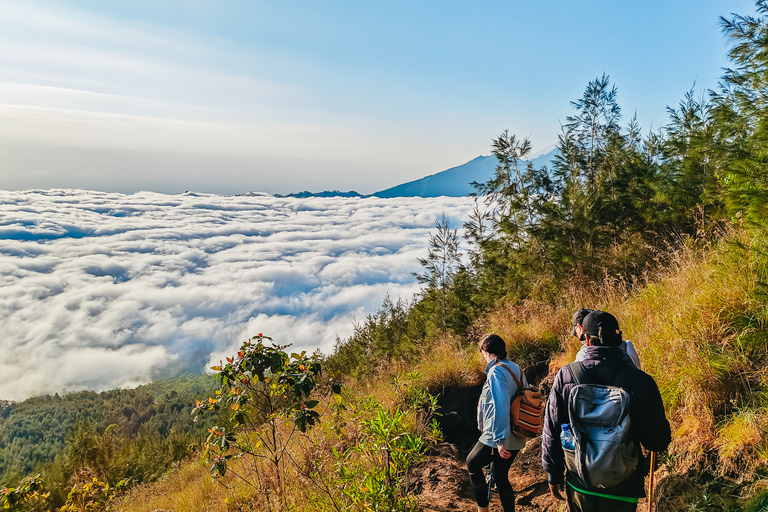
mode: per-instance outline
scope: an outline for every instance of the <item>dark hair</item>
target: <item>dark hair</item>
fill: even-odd
[[[622,333],[615,317],[608,312],[597,310],[588,314],[583,320],[582,326],[585,334],[588,338],[591,345],[606,346],[617,346],[621,344],[622,340]]]
[[[623,340],[621,331],[617,334],[609,334],[602,337],[593,335],[586,335],[589,341],[590,345],[597,346],[617,346],[621,344]]]
[[[495,334],[487,334],[480,340],[479,347],[484,351],[494,355],[499,359],[505,359],[507,355],[505,343],[501,337]]]

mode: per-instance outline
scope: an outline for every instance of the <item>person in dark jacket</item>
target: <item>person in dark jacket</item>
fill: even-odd
[[[571,334],[583,342],[587,341],[584,333],[582,323],[585,317],[595,310],[583,308],[573,314]],[[637,368],[642,369],[639,357],[631,341],[623,340],[620,345],[632,362]],[[586,344],[584,344],[578,352],[575,358],[575,361],[583,361],[586,356]]]
[[[585,358],[582,363],[590,383],[620,387],[626,390],[630,397],[630,416],[632,437],[639,450],[639,444],[651,451],[660,452],[666,449],[671,440],[671,432],[659,391],[654,379],[633,365],[628,359],[621,347],[622,339],[618,323],[611,314],[601,311],[593,311],[584,318],[582,325],[587,344]],[[560,439],[561,425],[569,423],[568,398],[576,383],[567,365],[559,371],[553,384],[547,405],[542,442],[542,458],[543,466],[548,475],[550,491],[555,498],[563,500],[561,492],[565,486],[569,512],[613,512],[636,511],[638,498],[645,497],[644,478],[647,471],[647,464],[640,462],[628,479],[610,488],[595,488],[582,481],[576,473],[566,470],[564,453]]]

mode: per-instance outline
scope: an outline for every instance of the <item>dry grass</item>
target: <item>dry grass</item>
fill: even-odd
[[[583,306],[608,311],[617,317],[626,338],[633,341],[645,370],[657,381],[673,431],[666,484],[659,486],[666,493],[659,510],[677,510],[708,489],[686,476],[707,473],[744,481],[764,482],[755,476],[768,465],[768,294],[763,283],[768,282],[768,256],[743,232],[727,234],[704,249],[681,243],[670,256],[671,265],[632,283],[610,278],[589,287],[577,279],[556,305],[532,301],[506,306],[487,314],[476,326],[477,332],[494,332],[506,340],[511,358],[526,368],[537,365],[554,372],[573,359],[581,344],[569,334],[572,313]],[[424,350],[415,365],[393,360],[378,366],[374,376],[347,382],[349,400],[369,395],[387,407],[401,402],[407,390],[395,377],[416,370],[419,384],[435,389],[479,382],[481,365],[474,343],[446,336]],[[205,468],[196,463],[185,466],[159,483],[133,491],[122,509],[126,512],[148,512],[155,509],[228,511],[241,510],[256,498],[242,490],[225,491],[209,478]],[[292,455],[296,468],[308,467],[329,456],[332,448],[352,445],[359,440],[361,419],[349,411],[339,419],[324,414],[321,426],[300,441]],[[325,493],[295,470],[287,488],[290,504],[298,510],[311,508],[312,493]],[[333,467],[327,466],[322,469],[331,475]]]
[[[518,304],[509,304],[486,315],[479,321],[480,331],[498,334],[505,341],[509,357],[524,369],[535,367],[545,368],[554,353],[558,352],[561,346],[568,346],[571,312],[542,302],[528,300]],[[538,374],[546,372],[534,371]]]
[[[553,342],[558,348],[548,361],[551,378],[564,364],[573,360],[580,343],[569,334],[572,313],[582,307],[605,310],[616,316],[626,339],[632,340],[639,354],[643,367],[657,382],[673,429],[673,442],[670,448],[677,472],[704,471],[723,476],[753,477],[756,469],[768,466],[768,298],[764,283],[768,282],[768,258],[762,248],[764,244],[743,232],[726,232],[706,247],[696,247],[688,242],[682,243],[668,254],[669,265],[634,282],[607,277],[600,283],[585,285],[585,280],[576,278],[556,306],[532,301],[506,306],[488,314],[481,322],[481,330],[498,333],[507,343],[511,356],[524,365],[532,365]]]
[[[277,436],[287,448],[278,467],[282,478],[278,481],[275,466],[264,458],[245,457],[230,462],[227,477],[217,480],[211,477],[208,464],[201,460],[188,461],[156,483],[137,487],[113,505],[120,512],[151,512],[155,510],[225,512],[276,510],[310,511],[323,510],[344,510],[336,470],[341,459],[333,453],[347,453],[345,463],[363,466],[371,463],[360,459],[363,455],[352,450],[364,437],[362,423],[374,413],[365,404],[372,398],[386,409],[400,406],[415,387],[423,386],[428,382],[433,385],[450,385],[472,376],[463,362],[467,352],[448,338],[433,350],[418,368],[427,372],[414,374],[412,379],[404,375],[414,369],[399,360],[379,366],[375,374],[365,380],[348,382],[343,392],[346,410],[336,412],[337,399],[326,395],[320,423],[306,433],[297,432],[289,421],[280,421]],[[406,413],[405,426],[408,431],[426,438],[431,432],[420,410]]]
[[[470,386],[480,382],[479,359],[479,352],[474,345],[466,345],[458,338],[451,336],[445,336],[438,339],[427,349],[422,350],[421,356],[415,367],[420,376],[420,382],[426,387],[433,390],[443,388]]]
[[[654,376],[662,393],[674,431],[672,450],[678,455],[678,469],[683,471],[693,468],[714,470],[714,474],[732,474],[755,468],[743,466],[742,454],[765,442],[767,432],[751,419],[762,406],[746,397],[744,392],[755,387],[751,374],[765,372],[765,358],[743,358],[737,340],[745,331],[733,322],[740,315],[759,314],[763,307],[758,299],[756,285],[764,268],[757,251],[743,249],[745,243],[751,243],[744,233],[732,234],[704,252],[685,247],[677,251],[674,266],[659,275],[638,294],[627,301],[623,312],[627,325],[647,372]]]
[[[114,506],[117,510],[135,512],[151,512],[157,510],[170,510],[176,512],[198,512],[202,510],[225,512],[229,510],[227,502],[237,500],[237,493],[228,490],[211,478],[208,467],[200,461],[186,461],[157,482],[139,486],[129,491],[124,498],[120,499]]]
[[[577,277],[556,306],[532,301],[504,307],[487,315],[481,323],[481,329],[501,335],[510,347],[510,353],[524,364],[536,363],[532,355],[554,335],[559,346],[548,362],[551,378],[565,364],[573,360],[580,343],[569,334],[572,313],[583,307],[608,311],[616,316],[626,339],[632,340],[640,356],[644,371],[653,376],[659,387],[673,431],[668,469],[670,473],[661,510],[680,510],[704,496],[724,495],[742,492],[750,481],[764,482],[760,476],[768,467],[768,284],[768,259],[765,242],[741,231],[726,232],[704,248],[685,241],[666,255],[669,265],[632,282],[607,277],[600,283],[587,284]],[[731,483],[719,490],[698,482],[695,475],[714,475]]]
[[[676,458],[676,471],[707,471],[713,474],[748,479],[758,467],[767,465],[765,455],[768,448],[768,416],[765,397],[766,389],[766,305],[763,284],[766,280],[766,258],[761,243],[742,232],[730,232],[708,247],[699,250],[683,243],[674,251],[671,266],[646,277],[642,286],[627,286],[623,283],[604,284],[593,298],[593,306],[611,312],[617,317],[627,339],[632,339],[639,354],[645,371],[653,376],[659,386],[673,430],[673,442],[670,449]]]

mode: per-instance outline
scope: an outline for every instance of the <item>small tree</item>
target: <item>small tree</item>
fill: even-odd
[[[442,329],[445,334],[447,327],[447,293],[460,262],[458,229],[451,229],[450,220],[443,215],[435,220],[436,233],[430,233],[430,245],[427,258],[419,258],[419,262],[425,269],[424,274],[414,274],[418,281],[429,286],[428,292],[435,291],[439,294],[442,316]]]
[[[212,462],[211,472],[215,477],[223,476],[232,469],[228,463],[233,459],[244,459],[255,477],[255,482],[247,475],[234,473],[242,481],[263,491],[267,497],[274,491],[284,506],[283,458],[296,430],[304,432],[319,420],[318,400],[309,399],[321,374],[321,362],[318,355],[307,356],[305,352],[288,354],[284,351],[289,345],[265,346],[264,341],[273,339],[259,334],[243,344],[235,357],[227,357],[227,364],[212,367],[220,386],[215,396],[198,402],[191,413],[196,416],[207,410],[219,413],[220,424],[210,429],[204,453],[208,460]],[[265,461],[271,466],[276,483],[275,489],[260,478],[259,461]],[[329,385],[335,394],[341,391],[341,384],[332,377]],[[282,419],[287,419],[292,428],[287,434],[281,430]]]

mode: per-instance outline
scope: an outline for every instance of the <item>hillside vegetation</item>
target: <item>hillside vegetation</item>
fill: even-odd
[[[565,288],[557,305],[533,299],[503,305],[483,316],[476,324],[478,331],[491,330],[507,340],[512,359],[526,362],[529,376],[537,375],[546,387],[556,371],[573,358],[580,345],[569,333],[571,313],[584,303],[616,313],[626,338],[634,340],[644,368],[659,383],[673,430],[673,444],[663,457],[658,471],[656,511],[702,510],[758,511],[768,503],[766,377],[768,371],[765,282],[768,262],[764,241],[739,230],[724,232],[699,248],[683,243],[668,256],[668,265],[629,282],[607,278],[588,287],[576,286]],[[204,460],[195,460],[153,485],[138,487],[113,505],[126,512],[149,512],[156,510],[193,511],[202,502],[212,511],[288,509],[296,510],[442,510],[435,503],[467,503],[461,495],[460,483],[441,489],[441,496],[425,495],[414,469],[433,463],[442,446],[440,433],[430,424],[436,417],[429,394],[445,394],[450,400],[457,388],[477,385],[482,379],[480,359],[473,343],[449,334],[437,336],[405,357],[379,359],[366,370],[346,377],[343,395],[316,394],[321,421],[305,433],[297,433],[289,416],[279,420],[282,436],[294,435],[281,462],[282,488],[267,464],[249,465],[241,458],[232,459],[233,473],[216,478]],[[390,444],[407,434],[423,441],[404,470],[389,483],[383,473]],[[522,506],[520,510],[557,510]],[[339,364],[333,356],[327,364]]]
[[[0,410],[0,483],[12,487],[26,475],[42,474],[49,497],[47,506],[51,508],[63,505],[72,486],[96,478],[113,486],[123,479],[136,483],[155,480],[177,462],[197,450],[209,426],[206,422],[194,423],[190,413],[197,397],[212,392],[215,380],[209,375],[179,377],[171,381],[162,381],[132,389],[119,389],[98,393],[86,391],[60,395],[35,397],[18,403],[8,402]]]
[[[410,302],[387,300],[326,358],[293,353],[259,333],[217,370],[216,391],[205,390],[188,402],[209,435],[202,443],[203,461],[197,456],[163,475],[180,450],[156,466],[128,447],[141,445],[144,410],[159,414],[158,397],[132,406],[136,411],[108,427],[106,417],[92,424],[45,414],[34,419],[68,428],[75,446],[95,446],[92,452],[69,448],[69,471],[56,473],[57,461],[46,467],[43,479],[28,479],[0,492],[8,509],[57,507],[45,493],[52,482],[65,482],[72,488],[63,511],[109,509],[129,511],[344,510],[439,510],[440,500],[460,502],[463,482],[459,474],[436,494],[418,474],[451,450],[441,443],[454,416],[440,416],[439,395],[450,400],[483,381],[475,343],[481,333],[496,332],[508,342],[510,357],[526,369],[529,379],[547,388],[555,372],[574,357],[580,343],[569,335],[571,313],[583,306],[611,311],[638,350],[644,368],[658,383],[673,430],[673,444],[661,458],[655,510],[766,510],[768,501],[768,79],[768,1],[756,1],[756,15],[720,19],[732,62],[717,91],[684,93],[664,129],[644,135],[634,118],[623,125],[617,91],[606,74],[594,79],[575,102],[559,137],[559,156],[551,169],[524,164],[532,142],[505,131],[492,142],[498,164],[493,179],[476,185],[478,206],[461,231],[438,217],[420,276],[424,291]],[[3,440],[31,453],[24,460],[44,461],[22,442],[20,429]],[[6,477],[17,478],[35,467],[22,461],[5,466]],[[154,433],[174,447],[170,431],[201,431],[169,426]],[[101,469],[102,455],[120,452],[126,458],[111,456],[113,472]],[[125,473],[137,460],[155,469],[145,473]],[[545,510],[550,505],[530,503],[525,510]],[[132,481],[113,481],[124,474]],[[17,411],[33,405],[14,404]],[[280,333],[269,333],[281,344]]]

